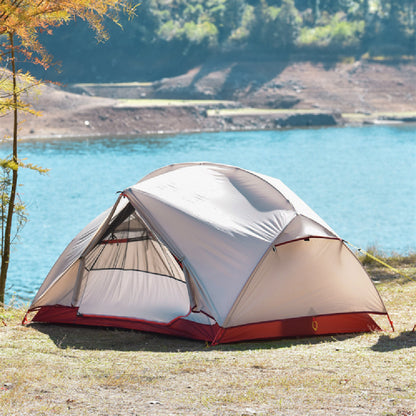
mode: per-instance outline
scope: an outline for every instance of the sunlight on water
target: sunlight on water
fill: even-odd
[[[74,236],[92,219],[114,203],[117,197],[117,192],[134,183],[153,170],[172,163],[191,161],[206,161],[231,164],[279,178],[294,191],[324,219],[341,237],[364,249],[373,244],[383,251],[403,253],[416,250],[416,126],[379,126],[256,132],[205,133],[170,137],[152,137],[132,139],[95,139],[71,141],[20,142],[20,158],[27,158],[28,162],[50,169],[50,174],[43,176],[31,171],[20,171],[20,192],[27,205],[30,221],[23,230],[20,241],[13,250],[7,288],[9,301],[13,294],[18,294],[18,299],[27,302],[35,293],[58,256]],[[0,147],[1,156],[5,157],[10,152],[8,144]]]

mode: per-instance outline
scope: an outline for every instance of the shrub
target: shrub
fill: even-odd
[[[343,13],[338,13],[332,17],[332,18],[328,24],[311,28],[306,27],[302,27],[298,41],[298,45],[301,46],[336,49],[355,48],[359,46],[365,29],[365,23],[363,20],[355,21],[346,21]]]

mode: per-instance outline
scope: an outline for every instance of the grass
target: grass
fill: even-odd
[[[211,109],[207,110],[207,115],[212,117],[215,116],[225,117],[240,116],[272,116],[294,114],[317,114],[322,113],[322,110],[316,109],[278,109],[256,108],[231,108]],[[341,113],[342,117],[347,120],[358,122],[368,119],[390,120],[406,118],[412,118],[416,117],[416,111],[407,111],[405,112],[377,112],[365,114],[363,113]]]
[[[219,116],[223,117],[238,116],[245,116],[268,115],[275,115],[298,114],[314,114],[322,112],[315,109],[278,109],[256,108],[245,107],[243,108],[217,109],[212,109],[207,111],[207,116]]]
[[[123,82],[121,83],[78,83],[71,85],[74,87],[105,87],[103,88],[112,87],[118,87],[116,88],[124,87],[128,88],[135,87],[143,87],[152,86],[153,82]]]
[[[133,108],[142,107],[165,107],[174,106],[178,107],[195,106],[209,106],[233,104],[234,102],[230,101],[220,100],[192,100],[170,99],[119,99],[117,105],[118,108],[124,108],[129,107]]]
[[[318,109],[278,109],[256,108],[245,108],[231,108],[211,109],[207,110],[207,115],[212,117],[215,116],[225,117],[240,116],[263,116],[267,115],[272,116],[276,115],[299,114],[318,114],[323,112]],[[416,111],[408,111],[406,112],[375,112],[370,114],[358,113],[343,113],[341,114],[344,119],[354,121],[361,121],[369,118],[374,119],[382,119],[391,120],[403,118],[412,118],[416,117]]]
[[[391,119],[408,118],[412,118],[416,117],[416,111],[407,111],[405,112],[374,112],[370,114],[360,113],[342,113],[342,117],[352,120],[357,120],[357,121],[371,117],[372,118],[383,119]]]
[[[379,269],[380,265],[374,258],[375,257],[382,261],[387,262],[390,266],[397,267],[404,269],[415,267],[416,263],[416,252],[410,252],[404,255],[397,253],[386,254],[374,246],[370,246],[363,254],[359,254],[359,259],[362,264],[371,270],[375,267]]]
[[[111,329],[46,325],[31,325],[23,328],[20,323],[24,310],[10,307],[0,310],[0,415],[187,415],[348,415],[416,415],[416,332],[410,332],[416,322],[416,277],[415,256],[399,256],[391,262],[409,275],[409,279],[398,277],[376,263],[366,262],[366,267],[373,278],[395,324],[396,332],[388,332],[242,343],[209,347],[205,343],[154,334]],[[383,328],[388,329],[386,318],[380,319]]]

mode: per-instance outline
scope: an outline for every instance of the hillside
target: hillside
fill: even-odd
[[[219,61],[212,60],[181,75],[148,83],[135,82],[124,84],[75,84],[58,87],[45,85],[42,94],[29,98],[34,108],[42,112],[42,117],[27,116],[21,127],[20,136],[27,138],[34,137],[124,135],[132,135],[220,130],[270,129],[285,127],[330,125],[352,123],[356,124],[389,121],[416,121],[416,64],[412,62],[381,63],[363,60],[350,63],[324,63],[280,61]],[[2,119],[0,133],[2,137],[11,133],[11,122],[7,117]],[[180,101],[176,100],[199,100],[195,101]]]

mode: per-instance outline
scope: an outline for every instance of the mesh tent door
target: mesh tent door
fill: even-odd
[[[189,295],[183,272],[168,248],[156,239],[141,220],[132,206],[128,204],[112,223],[100,242],[86,255],[81,290],[82,295],[79,307],[79,313],[85,315],[108,316],[130,318],[161,323],[168,323],[178,317],[186,315],[190,309]]]

